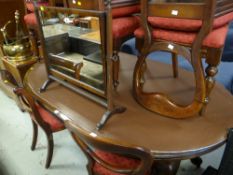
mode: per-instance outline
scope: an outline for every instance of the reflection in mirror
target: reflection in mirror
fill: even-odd
[[[63,79],[99,95],[103,97],[105,96],[106,85],[106,80],[105,76],[106,68],[105,51],[103,43],[102,45],[103,38],[101,37],[101,17],[99,13],[88,12],[75,10],[63,9],[44,7],[39,7],[39,18],[41,25],[43,35],[46,54],[48,58],[48,68],[50,72],[57,77],[58,76]]]

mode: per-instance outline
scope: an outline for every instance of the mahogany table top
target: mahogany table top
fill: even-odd
[[[98,123],[105,111],[105,108],[60,85],[56,83],[51,84],[45,92],[39,94],[39,89],[47,78],[45,67],[43,64],[36,64],[28,73],[24,83],[32,92],[37,99],[47,105],[53,111],[59,111],[71,120],[75,121],[82,128],[87,132],[95,132],[98,137],[102,137],[116,142],[127,143],[145,147],[150,149],[156,159],[185,159],[203,154],[217,148],[225,142],[226,134],[228,128],[233,126],[233,96],[221,85],[217,83],[212,92],[210,103],[204,116],[195,116],[192,118],[180,120],[167,118],[146,110],[135,101],[131,92],[133,72],[134,65],[137,57],[122,53],[120,55],[121,60],[120,83],[118,90],[115,94],[115,103],[127,107],[126,112],[114,115],[107,123],[105,127],[99,131],[96,131],[96,124]],[[147,91],[153,87],[167,93],[182,104],[189,103],[193,95],[193,73],[180,69],[179,72],[180,77],[176,79],[172,78],[172,69],[170,65],[156,62],[148,61],[148,70],[146,79],[150,79],[146,85]]]

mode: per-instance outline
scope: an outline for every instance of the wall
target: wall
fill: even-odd
[[[14,16],[14,12],[18,9],[21,15],[21,24],[22,24],[24,13],[25,15],[24,4],[24,0],[0,0],[0,28],[4,26],[3,25],[9,20],[12,20],[13,24],[11,24],[8,26],[9,34],[10,36],[14,36],[15,32]],[[0,34],[0,41],[4,40],[3,39],[2,34]]]

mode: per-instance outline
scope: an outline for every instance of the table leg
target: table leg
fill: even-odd
[[[175,160],[171,161],[167,160],[161,160],[157,161],[158,160],[154,161],[153,168],[153,175],[176,175],[177,172],[180,165],[180,160]]]

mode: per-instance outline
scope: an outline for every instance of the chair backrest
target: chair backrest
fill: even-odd
[[[215,17],[221,16],[233,11],[233,1],[231,0],[223,0],[225,1],[221,0],[216,0],[216,6],[215,13]]]
[[[139,4],[140,1],[138,0],[111,0],[111,4],[112,8],[121,7],[129,6]],[[107,1],[109,0],[105,0],[105,4],[107,4]]]
[[[87,9],[90,10],[102,10],[107,7],[108,1],[109,0],[94,0],[96,1],[90,0],[67,0],[68,7],[71,8]],[[130,6],[134,5],[139,4],[140,0],[112,0],[111,3],[111,7],[114,8],[118,8],[123,7]]]
[[[109,170],[116,173],[128,174],[141,175],[146,174],[151,166],[153,160],[149,150],[148,150],[144,148],[126,145],[125,144],[115,143],[112,141],[98,137],[97,133],[91,132],[87,132],[72,122],[70,121],[65,121],[66,128],[70,131],[73,137],[76,142],[81,148],[87,156],[89,160],[90,161],[95,161],[99,163],[100,165]],[[135,169],[119,169],[115,166],[103,160],[95,154],[94,149],[105,151],[111,153],[122,155],[126,155],[141,160],[139,166]],[[93,164],[93,162],[89,163]]]
[[[233,174],[233,128],[231,128],[230,130],[229,128],[229,132],[228,135],[225,149],[220,166],[218,171],[218,175],[228,175]]]
[[[147,20],[149,16],[152,17],[176,18],[184,19],[201,20],[202,20],[202,26],[196,39],[193,45],[200,45],[205,37],[212,29],[212,25],[214,17],[215,10],[216,4],[216,0],[191,0],[193,1],[176,0],[175,2],[171,0],[160,0],[162,1],[154,0],[141,0],[141,12],[142,26],[144,27],[144,31],[149,31],[151,26]],[[148,34],[145,36],[149,41],[151,36],[149,32],[145,32]]]
[[[103,5],[103,0],[94,0],[96,1],[90,0],[67,0],[68,7],[71,8],[85,9],[88,10],[103,10],[104,6]]]
[[[28,113],[29,111],[30,116],[34,122],[35,122],[40,126],[43,128],[50,128],[50,127],[42,118],[38,110],[38,108],[39,107],[35,106],[40,104],[36,104],[36,102],[32,96],[28,91],[21,87],[18,87],[13,90],[15,94],[19,97],[24,104],[25,105],[29,108]]]

